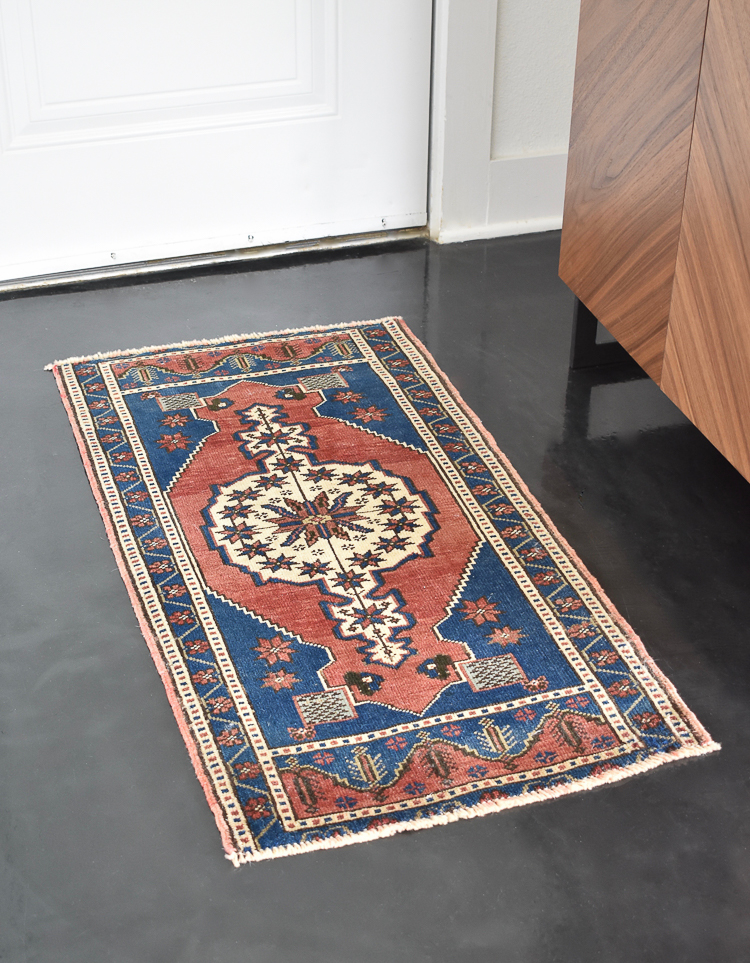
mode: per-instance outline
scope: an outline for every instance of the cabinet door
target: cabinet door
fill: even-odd
[[[660,382],[701,58],[708,0],[640,0],[582,0],[559,275],[656,381]]]
[[[690,160],[663,375],[662,388],[712,442],[750,480],[750,12],[746,0],[711,0]]]

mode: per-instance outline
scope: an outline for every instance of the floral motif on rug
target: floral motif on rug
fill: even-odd
[[[494,811],[595,786],[674,760],[718,748],[665,679],[425,350],[398,318],[154,348],[59,362],[53,366],[121,572],[227,850],[234,864],[318,848],[336,846]]]

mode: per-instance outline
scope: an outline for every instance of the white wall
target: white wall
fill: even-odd
[[[498,159],[566,153],[568,145],[580,0],[498,0],[491,149],[491,159]]]
[[[561,226],[580,0],[436,0],[430,229],[433,238],[445,242],[556,229]]]

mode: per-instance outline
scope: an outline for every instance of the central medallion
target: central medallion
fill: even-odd
[[[397,636],[414,624],[397,591],[375,596],[382,583],[379,572],[393,569],[409,559],[428,554],[427,543],[435,527],[432,509],[408,479],[384,470],[374,462],[356,465],[333,461],[320,462],[314,457],[315,443],[302,424],[287,424],[277,406],[255,405],[239,413],[246,430],[236,433],[242,453],[258,468],[225,485],[214,486],[214,495],[204,511],[206,539],[220,553],[225,563],[240,568],[261,584],[271,579],[300,584],[318,582],[326,597],[325,610],[343,637],[358,637],[367,644],[360,649],[369,661],[396,668],[412,653],[407,640]]]
[[[218,608],[222,619],[238,623],[248,615],[248,651],[237,654],[238,664],[255,664],[258,641],[289,632],[300,644],[284,678],[306,724],[314,714],[301,688],[300,671],[304,659],[317,666],[308,694],[326,693],[326,718],[343,697],[354,706],[369,703],[418,714],[424,712],[446,688],[463,680],[456,666],[472,656],[464,641],[444,638],[439,627],[452,603],[477,542],[474,531],[424,450],[387,435],[388,421],[374,429],[348,424],[337,409],[327,407],[326,387],[334,375],[316,370],[314,386],[307,377],[299,390],[244,380],[208,397],[194,411],[194,418],[211,422],[212,430],[187,460],[169,487],[169,498],[208,591],[231,608]],[[331,390],[341,389],[340,375]]]

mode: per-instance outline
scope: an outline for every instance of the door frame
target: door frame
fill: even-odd
[[[433,0],[433,55],[428,220],[430,239],[443,243],[561,229],[567,153],[492,159],[493,104],[499,0]]]

